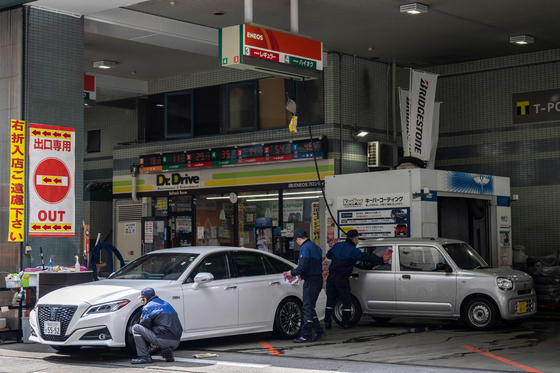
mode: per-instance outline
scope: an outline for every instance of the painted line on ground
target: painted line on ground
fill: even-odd
[[[243,367],[262,368],[270,367],[271,365],[267,364],[263,364],[243,363],[227,361],[218,361],[214,360],[196,359],[186,358],[174,357],[174,361],[178,362],[193,363],[200,364],[223,365]],[[165,361],[164,357],[156,356],[152,356],[152,360]]]
[[[284,355],[271,346],[271,345],[264,341],[259,341],[258,343],[266,349],[272,354],[278,356],[282,356]]]
[[[523,365],[502,357],[493,354],[488,352],[482,351],[473,347],[469,346],[462,346],[462,347],[481,354],[491,358],[493,358],[503,362],[514,366],[529,372],[536,373],[543,373],[540,371]]]

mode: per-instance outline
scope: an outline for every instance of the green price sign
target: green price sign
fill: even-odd
[[[316,69],[317,65],[316,66],[316,61],[300,58],[298,57],[291,57],[290,55],[290,65],[292,65],[309,68],[312,69]]]

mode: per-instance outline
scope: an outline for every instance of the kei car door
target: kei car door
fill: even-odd
[[[351,289],[354,294],[361,302],[364,312],[381,313],[394,313],[396,310],[395,274],[393,266],[393,258],[389,262],[382,265],[374,265],[368,262],[357,262],[351,277]],[[358,248],[369,255],[374,254],[381,257],[388,249],[393,249],[393,245],[379,245]]]
[[[457,277],[455,272],[448,273],[436,270],[436,264],[445,263],[445,259],[437,247],[433,246],[398,245],[398,260],[399,268],[396,272],[397,300],[397,313],[415,315],[436,315],[449,316],[453,314],[457,290]]]
[[[238,327],[238,292],[236,279],[231,276],[229,258],[227,252],[217,253],[204,257],[190,273],[182,286],[184,307],[183,329],[186,333],[208,331],[223,329],[234,328]],[[194,277],[200,272],[209,272],[214,276],[214,280],[210,282],[201,284],[197,289],[193,289]]]

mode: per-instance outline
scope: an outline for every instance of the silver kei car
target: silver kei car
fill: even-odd
[[[416,238],[361,239],[357,247],[366,253],[381,256],[388,250],[393,250],[393,257],[387,264],[375,266],[367,262],[357,262],[350,280],[352,292],[352,314],[350,323],[354,326],[360,319],[362,314],[371,315],[375,321],[386,322],[395,317],[408,317],[447,319],[462,319],[474,330],[491,330],[499,320],[511,324],[519,323],[535,314],[537,302],[531,275],[507,268],[492,268],[467,243],[457,240],[440,238],[434,239]],[[334,318],[338,324],[342,324],[341,316],[342,306],[340,300],[335,307]]]

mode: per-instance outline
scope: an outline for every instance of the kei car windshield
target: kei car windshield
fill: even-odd
[[[158,253],[160,254],[145,255],[135,260],[118,271],[109,277],[111,279],[143,280],[148,279],[177,280],[184,272],[199,254],[187,253]]]
[[[458,267],[462,269],[469,270],[481,268],[485,268],[490,267],[479,254],[472,248],[468,244],[464,243],[454,243],[452,244],[444,244],[443,247],[446,251],[451,257]]]

